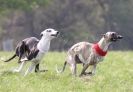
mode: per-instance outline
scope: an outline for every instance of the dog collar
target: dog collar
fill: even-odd
[[[93,44],[93,48],[96,52],[97,54],[101,56],[105,56],[107,53],[107,51],[103,51],[99,46],[97,43],[95,44]]]

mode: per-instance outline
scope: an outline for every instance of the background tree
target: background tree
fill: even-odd
[[[133,38],[132,25],[133,20],[132,18],[133,12],[132,8],[133,4],[133,0],[115,0],[115,2],[110,0],[21,0],[23,1],[15,0],[0,0],[0,31],[0,41],[1,43],[3,39],[10,39],[8,38],[14,39],[14,44],[15,46],[18,42],[26,37],[33,36],[39,37],[40,32],[45,29],[50,27],[59,30],[61,33],[60,37],[53,41],[51,46],[52,50],[60,50],[60,51],[68,49],[70,46],[77,42],[82,41],[86,41],[95,42],[97,41],[102,37],[99,35],[108,31],[115,31],[123,35],[124,35],[124,39],[111,47],[115,50],[119,50],[133,49],[132,42],[133,44],[132,36]]]

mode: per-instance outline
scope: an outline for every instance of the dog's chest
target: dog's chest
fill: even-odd
[[[42,59],[45,54],[46,53],[43,53],[39,51],[35,59],[38,60]]]
[[[49,40],[45,40],[41,39],[39,43],[37,44],[37,48],[38,48],[40,52],[44,53],[48,52],[48,51],[50,47],[50,41]]]
[[[92,65],[96,64],[102,61],[103,61],[103,57],[95,55],[94,54],[89,63],[91,65]]]
[[[78,54],[80,60],[84,63],[90,63],[88,64],[93,65],[102,61],[103,61],[103,57],[102,57],[98,55],[93,52],[93,49],[89,48],[91,49],[88,51],[87,50],[83,53],[82,54]]]

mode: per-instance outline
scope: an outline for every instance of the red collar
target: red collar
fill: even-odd
[[[96,52],[97,54],[101,56],[105,56],[107,53],[107,51],[103,51],[99,46],[97,43],[95,44],[93,44],[93,48]]]

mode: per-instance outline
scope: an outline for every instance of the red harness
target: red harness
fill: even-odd
[[[93,44],[93,48],[96,52],[97,54],[101,56],[105,56],[107,53],[107,51],[103,51],[99,46],[97,43],[95,44]]]

